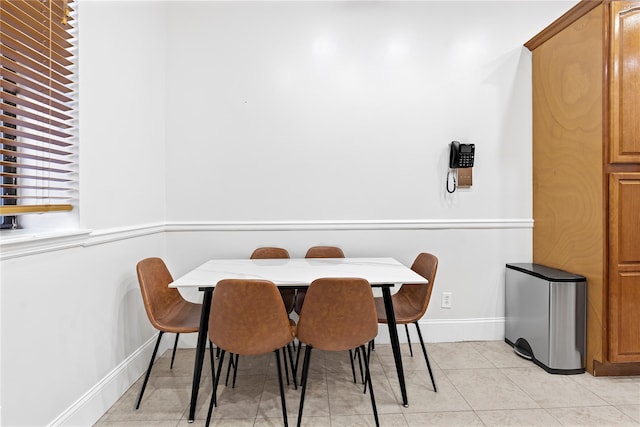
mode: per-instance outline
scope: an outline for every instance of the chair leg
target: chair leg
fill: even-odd
[[[298,372],[299,360],[302,344],[302,342],[298,340],[297,352],[296,357],[295,363],[294,370],[296,373]]]
[[[234,365],[234,371],[232,383],[232,388],[235,388],[237,374],[239,361],[239,355],[236,354]]]
[[[372,339],[368,344],[367,346],[366,361],[367,364],[370,364],[370,359],[371,353],[373,346],[374,341]],[[367,383],[364,378],[364,375],[363,378],[364,389],[363,393],[366,393],[367,387]]]
[[[282,375],[282,370],[280,362],[280,353],[279,349],[276,349],[275,352],[278,376],[280,392],[282,410],[284,421],[284,427],[288,427],[288,423],[286,407],[284,388],[283,384]],[[286,366],[286,357],[283,351],[283,357],[285,360],[285,368]]]
[[[282,356],[282,357],[284,361],[284,367],[286,380],[287,382],[287,386],[291,385],[290,384],[289,376],[289,372],[288,365],[286,361],[286,353],[283,347]]]
[[[292,352],[292,346],[291,344],[287,344],[287,352],[289,357],[289,361],[292,373],[293,381],[294,385],[294,389],[297,390],[297,373],[295,369]],[[286,356],[285,358],[285,367],[286,365]],[[284,349],[283,352],[284,354]]]
[[[212,341],[210,339],[209,341],[209,351],[211,367],[212,380],[212,384],[214,384],[216,379],[215,367],[214,360],[214,354],[213,349],[214,345]]]
[[[413,357],[413,354],[411,342],[409,333],[408,326],[406,323],[405,326],[404,324],[407,340],[409,347],[410,352],[410,356]]]
[[[218,365],[217,374],[213,376],[212,396],[208,410],[205,426],[209,426],[211,418],[213,407],[217,405],[217,399],[216,395],[217,393],[218,381],[220,377],[224,359],[225,351],[221,349],[220,356],[220,361]]]
[[[144,380],[137,400],[135,408],[136,410],[139,409],[140,404],[147,384],[157,352],[161,339],[164,333],[163,331],[159,331],[159,333],[151,358]]]
[[[361,377],[363,384],[365,384],[365,374],[363,369],[362,358],[362,357],[366,356],[364,355],[361,356],[359,348],[356,348],[356,352],[355,352],[358,359],[358,361]]]
[[[355,372],[354,359],[353,351],[350,348],[349,353],[349,354],[352,372],[354,385],[356,383],[357,383]]]
[[[368,382],[371,401],[376,427],[379,427],[379,421],[375,399],[371,378],[369,367],[368,357],[366,357],[366,353],[365,346],[361,344],[361,352],[365,355],[364,360],[366,376],[366,382]]]
[[[209,341],[209,348],[210,360],[212,369],[212,373],[215,377],[214,366],[214,355],[213,348],[214,346],[212,341],[210,339]]]
[[[173,367],[176,351],[178,340],[180,334],[178,333],[176,333],[176,334],[172,356],[170,367],[171,370]]]
[[[236,363],[233,364],[233,382],[231,385],[232,388],[236,388],[236,378],[238,375],[238,357],[239,357],[236,353]]]
[[[434,392],[437,392],[437,388],[432,370],[427,353],[426,349],[421,332],[418,322],[414,322],[414,323],[417,329],[419,338],[425,359],[431,380],[434,388]]]
[[[233,366],[234,370],[234,376],[232,382],[232,388],[235,388],[235,381],[237,372],[238,360],[238,355],[234,355],[233,353],[230,353],[229,363],[228,363],[225,381],[225,386],[228,386],[228,383],[230,372],[231,367]]]
[[[302,389],[300,399],[299,411],[298,414],[297,427],[300,427],[302,418],[304,402],[308,377],[309,364],[312,347],[310,345],[306,345],[305,355],[304,358],[302,370],[302,379],[301,377]]]

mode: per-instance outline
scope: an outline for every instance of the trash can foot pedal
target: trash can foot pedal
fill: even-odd
[[[519,356],[528,360],[533,360],[533,352],[528,342],[524,338],[519,338],[513,346],[513,351]]]

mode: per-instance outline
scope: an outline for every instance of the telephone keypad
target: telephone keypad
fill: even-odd
[[[460,162],[459,164],[461,168],[466,168],[473,167],[473,154],[466,154],[462,153],[460,157]]]

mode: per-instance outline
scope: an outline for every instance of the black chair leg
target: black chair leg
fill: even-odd
[[[296,373],[298,372],[299,360],[302,344],[302,342],[298,340],[297,352],[296,357],[295,363],[294,370]]]
[[[305,395],[308,377],[309,364],[312,347],[308,345],[306,345],[305,355],[304,358],[302,370],[302,376],[301,380],[302,388],[300,399],[299,411],[298,414],[297,427],[300,427],[302,418]]]
[[[234,367],[234,371],[232,383],[232,388],[235,388],[236,381],[239,362],[239,355],[236,354],[235,358]]]
[[[365,356],[364,358],[366,381],[369,385],[369,389],[372,407],[373,410],[376,427],[379,427],[379,421],[375,399],[371,378],[369,367],[368,357],[366,357],[366,353],[365,346],[361,345],[360,349]]]
[[[409,325],[405,324],[405,329],[407,340],[409,347],[410,352],[410,356],[413,357],[413,354],[411,342],[409,333],[408,326]]]
[[[238,355],[234,355],[233,353],[230,353],[230,356],[226,374],[225,382],[225,386],[228,386],[228,382],[230,374],[230,370],[233,365],[234,370],[234,374],[232,382],[232,388],[235,388],[235,381],[237,372],[238,360]]]
[[[212,379],[212,384],[215,383],[216,377],[215,373],[214,356],[213,347],[214,347],[213,343],[210,339],[209,342],[209,350],[211,367]]]
[[[350,348],[349,353],[349,354],[351,366],[353,378],[353,382],[356,383],[357,383],[355,372],[354,359],[353,351]]]
[[[163,331],[159,331],[159,333],[151,358],[140,392],[136,403],[135,410],[139,409],[140,404],[147,384],[157,352],[161,339],[164,333]]]
[[[292,352],[292,346],[291,344],[287,344],[287,351],[289,358],[290,367],[291,367],[293,381],[294,385],[294,389],[298,390],[297,389],[297,373],[295,369]],[[286,355],[285,357],[285,367],[286,365]],[[284,355],[284,349],[283,351],[283,357]]]
[[[220,377],[224,359],[225,351],[221,349],[220,354],[220,361],[218,365],[217,372],[214,376],[213,381],[212,396],[208,410],[205,426],[209,426],[211,419],[212,411],[214,406],[217,406],[217,389],[219,381],[218,381]]]
[[[365,384],[365,374],[363,369],[362,358],[363,357],[367,356],[365,355],[363,355],[361,356],[359,348],[356,348],[356,352],[355,352],[358,359],[358,361],[361,377],[363,384]]]
[[[425,359],[431,380],[434,388],[434,392],[437,392],[437,388],[432,370],[427,353],[426,349],[421,332],[418,322],[414,322],[414,323],[417,329],[419,338]]]
[[[366,361],[367,364],[370,364],[370,358],[373,345],[374,341],[372,339],[368,344],[367,346]],[[367,387],[367,383],[363,377],[364,390],[363,393],[366,393]]]
[[[279,384],[281,400],[282,411],[284,420],[284,427],[288,427],[288,423],[286,407],[284,388],[283,384],[282,375],[282,370],[280,362],[280,353],[278,348],[275,351]],[[283,356],[285,360],[285,368],[286,366],[286,357],[283,351]]]
[[[214,354],[213,349],[214,345],[212,341],[210,339],[209,341],[209,347],[210,359],[212,370],[212,374],[215,374],[214,369]]]
[[[286,360],[286,353],[283,347],[282,355],[284,362],[285,378],[286,376],[287,386],[291,385],[290,384],[289,375],[289,371],[288,366]]]
[[[173,367],[176,351],[178,340],[180,334],[178,333],[176,333],[176,334],[172,356],[170,367],[171,370]]]

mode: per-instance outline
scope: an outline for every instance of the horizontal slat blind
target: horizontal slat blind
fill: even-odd
[[[76,188],[76,142],[74,138],[74,78],[73,74],[75,46],[76,42],[72,25],[73,17],[72,0],[0,0],[0,177],[1,181],[0,216],[17,215],[28,213],[71,210]]]

